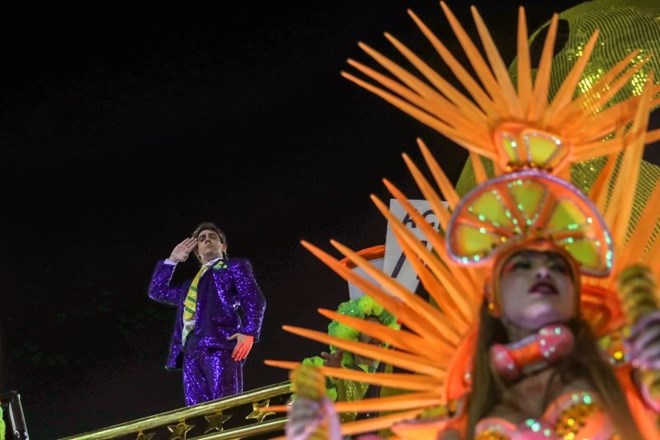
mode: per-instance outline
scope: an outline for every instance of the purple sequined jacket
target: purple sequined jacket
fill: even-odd
[[[193,331],[195,338],[190,338],[200,347],[216,348],[230,350],[234,348],[237,340],[227,340],[228,337],[236,333],[240,333],[253,336],[256,343],[259,338],[266,305],[265,299],[255,279],[250,262],[244,258],[231,258],[226,260],[226,268],[215,267],[204,274],[198,283],[198,297],[195,327]],[[176,286],[170,284],[176,265],[166,264],[162,259],[156,266],[150,284],[148,292],[149,297],[159,302],[177,307],[177,311],[169,355],[165,366],[168,370],[181,368],[181,346],[183,305],[191,280]]]

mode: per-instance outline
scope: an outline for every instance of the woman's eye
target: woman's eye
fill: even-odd
[[[512,266],[512,269],[527,269],[531,268],[531,264],[529,261],[525,260],[517,260],[519,261],[514,262]]]
[[[550,270],[561,273],[566,273],[568,272],[568,268],[563,264],[554,264],[549,266]]]

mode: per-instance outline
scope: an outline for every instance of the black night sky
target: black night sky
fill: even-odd
[[[2,201],[0,271],[2,291],[2,391],[19,391],[31,437],[35,440],[60,438],[182,407],[181,374],[163,369],[175,310],[148,300],[146,290],[154,265],[203,220],[215,221],[228,235],[230,255],[250,257],[268,303],[262,337],[246,363],[246,390],[286,380],[287,372],[262,365],[264,359],[298,360],[318,352],[324,347],[280,330],[283,323],[324,330],[328,322],[315,312],[318,307],[334,308],[349,297],[346,284],[298,243],[303,238],[328,250],[331,237],[356,249],[384,243],[386,224],[369,199],[369,193],[390,200],[380,180],[386,176],[415,198],[401,153],[420,158],[414,139],[421,136],[433,149],[452,178],[457,178],[465,158],[464,153],[394,108],[339,76],[349,57],[369,61],[357,46],[358,40],[393,55],[382,33],[386,30],[427,55],[431,52],[405,11],[410,7],[458,53],[438,2],[431,0],[317,2],[221,3],[221,10],[183,4],[148,9],[117,5],[4,8],[0,33],[2,75],[0,98],[1,192]],[[474,1],[503,51],[506,62],[511,62],[519,1]],[[528,2],[529,30],[537,29],[552,13],[573,6],[579,1]],[[472,30],[467,1],[448,1],[457,16]],[[196,269],[191,260],[182,267],[189,274]]]

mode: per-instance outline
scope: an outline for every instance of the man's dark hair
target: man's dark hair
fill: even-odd
[[[193,238],[197,239],[200,233],[204,230],[211,230],[217,233],[220,238],[221,242],[225,244],[224,258],[227,258],[227,241],[224,232],[213,223],[211,222],[201,222],[196,228],[193,232],[192,235]],[[199,257],[195,251],[195,255],[199,258]]]
[[[204,230],[211,230],[217,233],[223,243],[226,243],[226,238],[224,232],[213,223],[211,222],[203,222],[198,225],[192,234],[192,238],[198,238],[199,234]]]

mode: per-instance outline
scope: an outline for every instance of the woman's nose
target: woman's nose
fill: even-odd
[[[537,269],[535,277],[543,279],[545,278],[549,278],[550,273],[549,269],[545,266],[541,266]]]

